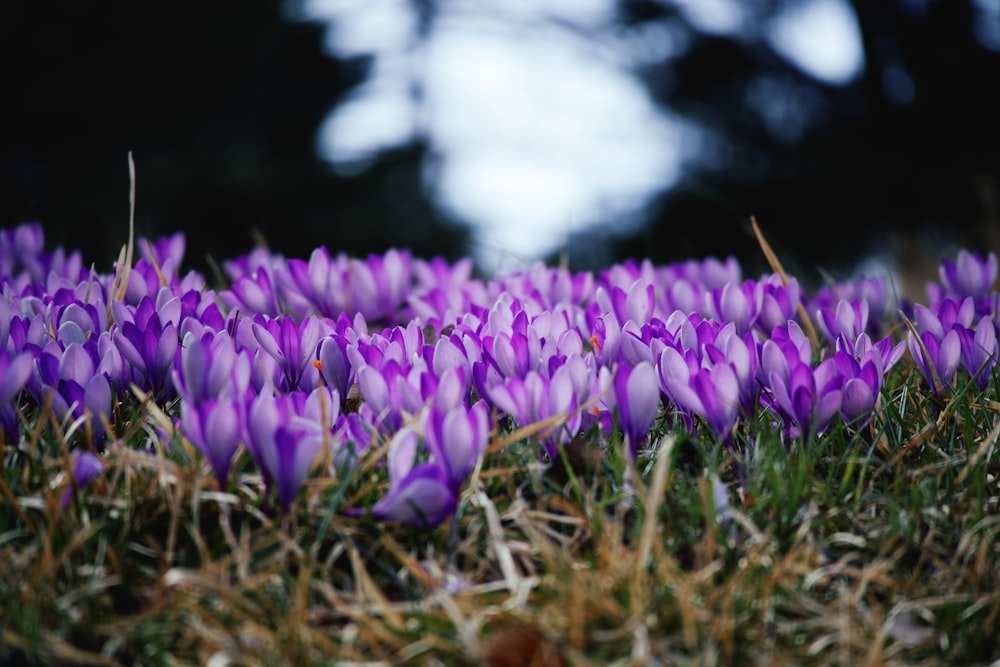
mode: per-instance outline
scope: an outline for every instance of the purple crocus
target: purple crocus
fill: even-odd
[[[383,521],[396,521],[419,528],[428,528],[438,525],[455,511],[457,499],[446,468],[440,460],[417,463],[419,436],[409,428],[402,428],[390,442],[387,454],[390,485],[387,495],[372,506],[371,511],[376,518]],[[361,512],[352,510],[353,515]]]
[[[956,372],[962,359],[962,337],[959,332],[963,329],[968,328],[974,315],[974,303],[972,297],[967,297],[960,302],[949,298],[933,304],[930,308],[918,304],[914,306],[914,316],[916,320],[917,336],[911,331],[907,333],[907,346],[913,359],[924,375],[935,394],[939,394],[947,387],[952,386]],[[938,380],[944,385],[938,387]]]
[[[200,336],[190,333],[184,337],[179,352],[179,363],[176,363],[172,375],[175,388],[181,396],[191,401],[198,401],[218,396],[226,383],[230,381],[237,355],[233,342],[228,333],[223,331],[216,334],[206,332]]]
[[[997,330],[993,320],[988,316],[984,314],[974,329],[963,327],[955,327],[961,339],[962,361],[963,365],[970,377],[974,377],[976,383],[980,390],[985,389],[991,378],[992,369],[996,365],[998,356],[998,345]]]
[[[8,441],[15,442],[17,421],[13,401],[25,386],[32,373],[33,359],[32,355],[26,351],[11,356],[5,347],[0,347],[0,431]],[[0,343],[6,342],[0,337]]]
[[[733,364],[724,361],[706,366],[699,366],[692,350],[683,355],[674,348],[666,347],[661,354],[658,365],[660,387],[678,406],[706,420],[713,431],[727,442],[731,441],[731,432],[737,421],[740,407],[740,385]]]
[[[251,316],[260,314],[273,318],[278,317],[281,313],[275,288],[266,267],[261,267],[253,271],[242,275],[235,280],[229,289],[221,292],[219,297],[231,308],[240,310]]]
[[[793,363],[786,378],[779,372],[771,371],[769,375],[769,389],[773,399],[772,407],[785,419],[789,433],[800,435],[805,440],[822,431],[841,407],[843,377],[839,374],[834,359],[827,359],[815,367],[803,362]]]
[[[428,448],[436,458],[443,462],[448,474],[449,485],[456,494],[467,476],[472,470],[487,444],[490,429],[489,418],[485,402],[479,401],[470,409],[463,402],[445,411],[432,404],[424,423],[424,436]]]
[[[924,331],[919,334],[919,342],[912,332],[907,333],[907,344],[911,355],[930,385],[934,393],[938,394],[946,388],[952,386],[957,369],[961,360],[961,337],[956,329],[952,329],[939,340],[931,331]],[[939,387],[938,380],[944,385]]]
[[[229,471],[233,457],[241,439],[244,418],[242,414],[244,404],[241,399],[227,398],[206,398],[193,403],[182,397],[180,427],[184,434],[202,453],[208,460],[217,477],[220,490],[226,490]]]
[[[752,280],[746,280],[742,284],[730,283],[721,288],[716,288],[706,295],[706,308],[711,315],[721,322],[733,322],[736,327],[737,333],[741,335],[749,331],[754,325],[760,313],[763,302],[763,292],[756,282]]]
[[[981,253],[960,250],[954,263],[948,260],[942,261],[939,271],[941,287],[932,283],[927,286],[928,299],[933,303],[948,297],[963,299],[970,296],[976,305],[977,315],[996,315],[997,297],[991,290],[998,274],[998,260],[996,254],[990,253],[985,259]]]
[[[79,490],[86,486],[105,470],[105,466],[98,456],[88,451],[80,450],[72,450],[71,457],[73,465],[72,471],[73,481],[69,487],[64,491],[60,504],[61,510],[66,510],[73,496],[74,487]]]
[[[835,308],[821,307],[816,311],[816,320],[819,329],[826,339],[832,343],[842,337],[847,341],[854,342],[859,335],[867,330],[869,314],[869,306],[867,301],[863,300],[849,301],[840,299]]]
[[[557,429],[549,429],[542,432],[542,446],[551,461],[557,456],[559,445],[569,442],[581,426],[581,415],[577,411],[578,403],[573,370],[564,365],[549,378],[531,370],[524,378],[513,377],[492,387],[488,396],[495,406],[510,416],[518,426],[523,427],[552,418],[563,417]]]
[[[390,248],[384,255],[370,255],[366,261],[351,260],[349,272],[354,299],[353,307],[371,320],[381,319],[389,323],[395,323],[399,308],[405,303],[411,282],[410,261],[410,253]]]
[[[95,441],[104,438],[105,431],[101,417],[110,418],[112,403],[111,389],[107,377],[97,370],[97,343],[92,339],[85,344],[71,343],[62,351],[54,341],[35,359],[35,373],[28,385],[38,403],[42,405],[48,396],[52,395],[52,407],[61,418],[70,417],[74,419],[88,418]]]
[[[613,312],[620,322],[632,321],[640,326],[648,322],[652,316],[655,305],[655,290],[653,285],[640,278],[631,283],[627,290],[613,285],[606,291],[604,287],[599,287],[596,292],[596,298],[606,312]]]
[[[269,319],[262,316],[256,316],[252,325],[253,333],[262,351],[271,356],[277,363],[283,376],[278,389],[285,392],[299,389],[308,390],[317,385],[319,377],[318,371],[312,362],[316,359],[316,352],[322,332],[319,320],[313,317],[305,317],[300,324],[296,324],[291,318],[286,316],[278,319]]]
[[[633,367],[621,363],[617,368],[613,382],[613,391],[620,426],[624,434],[627,450],[634,460],[641,446],[645,442],[647,434],[655,419],[660,406],[659,386],[656,377],[656,373],[652,365],[646,362],[642,362]]]
[[[268,488],[277,487],[281,512],[286,513],[325,442],[332,442],[335,425],[339,417],[340,399],[333,390],[321,386],[307,395],[299,392],[276,396],[264,391],[247,406],[245,442],[251,454],[261,470]]]
[[[842,418],[846,424],[864,425],[870,418],[881,390],[883,361],[875,347],[859,361],[844,349],[837,350],[832,357],[833,362],[843,379],[840,412]]]
[[[159,399],[169,398],[172,391],[169,379],[179,343],[176,323],[179,319],[181,307],[179,299],[172,298],[159,308],[150,297],[143,297],[133,311],[119,302],[112,302],[112,311],[115,317],[115,326],[111,332],[112,339],[122,356],[143,380],[143,388],[152,391]]]
[[[761,292],[761,300],[759,314],[756,323],[756,327],[763,332],[770,332],[776,327],[785,325],[797,316],[797,311],[801,298],[801,290],[796,278],[788,278],[786,284],[778,274],[772,274],[758,282],[758,288]]]

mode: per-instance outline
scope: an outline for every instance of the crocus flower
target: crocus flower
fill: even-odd
[[[60,503],[61,509],[66,510],[72,497],[74,486],[78,490],[83,488],[104,471],[105,467],[102,461],[97,456],[90,452],[81,450],[73,450],[71,454],[73,466],[72,473],[74,482],[65,490]]]
[[[405,302],[411,281],[409,252],[390,249],[383,255],[370,255],[366,261],[351,260],[349,272],[354,299],[353,307],[371,320],[381,319],[390,323],[396,322],[398,310]]]
[[[961,337],[956,329],[952,329],[939,340],[930,330],[919,333],[919,342],[912,332],[907,333],[907,343],[910,353],[927,380],[935,394],[939,393],[946,387],[951,387],[961,359]],[[939,379],[944,386],[938,386]]]
[[[335,424],[339,416],[340,399],[332,389],[322,387],[314,390],[307,396],[301,392],[277,396],[265,392],[256,397],[247,408],[245,441],[248,449],[261,470],[268,488],[277,487],[281,512],[286,513],[325,442],[332,441]]]
[[[998,260],[996,254],[990,253],[985,259],[980,253],[960,250],[955,262],[944,260],[939,268],[941,287],[932,283],[927,286],[928,299],[933,303],[947,297],[962,299],[970,296],[976,305],[977,315],[996,315],[997,297],[991,290],[998,274]]]
[[[463,402],[444,411],[433,402],[424,423],[424,436],[428,448],[437,459],[442,461],[448,473],[448,481],[452,490],[456,495],[465,479],[486,447],[490,429],[489,417],[485,402],[479,401],[468,409]]]
[[[522,427],[554,418],[552,427],[541,432],[541,443],[550,461],[558,455],[558,447],[570,441],[580,428],[582,417],[577,410],[579,404],[576,383],[580,379],[571,366],[564,364],[550,378],[531,370],[524,378],[512,377],[490,388],[489,398],[496,407],[511,417],[515,423]]]
[[[838,372],[843,378],[840,413],[845,423],[863,425],[870,418],[881,390],[883,365],[881,355],[873,347],[871,352],[864,356],[860,361],[843,349],[836,350],[832,358]]]
[[[85,344],[71,343],[62,351],[54,341],[47,349],[42,351],[35,361],[35,373],[27,385],[40,405],[51,393],[53,410],[62,418],[70,417],[75,420],[88,416],[95,441],[102,439],[105,433],[101,417],[110,418],[112,403],[111,389],[107,377],[97,370],[96,354],[97,342],[92,339]]]
[[[16,441],[16,415],[13,403],[14,399],[25,386],[32,372],[33,358],[30,353],[24,352],[11,356],[5,348],[0,348],[0,427],[5,438],[11,442]]]
[[[117,301],[112,303],[112,311],[115,318],[115,326],[111,332],[112,340],[124,358],[141,377],[143,388],[151,391],[159,398],[169,398],[173,388],[169,381],[170,374],[179,344],[177,325],[181,310],[181,301],[173,296],[160,306],[148,296],[142,298],[134,310]],[[163,292],[169,298],[169,292]]]
[[[796,363],[790,371],[787,380],[775,371],[770,374],[770,391],[774,399],[772,406],[785,420],[790,433],[800,435],[804,440],[822,431],[841,408],[843,378],[838,372],[834,359],[827,359],[815,367],[805,363]]]
[[[353,385],[355,378],[355,372],[347,355],[347,349],[350,343],[346,337],[334,332],[322,340],[319,345],[318,352],[321,373],[327,385],[336,389],[341,397],[347,399],[349,388]]]
[[[224,395],[228,397],[239,397],[249,387],[250,371],[250,359],[246,351],[237,352],[233,341],[227,332],[221,331],[214,334],[207,332],[198,337],[192,333],[185,336],[179,352],[180,361],[173,373],[174,384],[179,394],[190,402],[197,402]]]
[[[276,292],[268,271],[264,266],[253,271],[242,275],[235,280],[229,290],[225,290],[220,293],[220,297],[230,308],[240,310],[251,316],[259,314],[274,318],[278,317],[281,313]]]
[[[162,236],[153,241],[142,238],[138,239],[136,245],[141,257],[160,266],[162,271],[165,266],[172,266],[175,270],[180,267],[183,261],[186,248],[186,238],[183,232],[177,232],[168,236]]]
[[[312,362],[316,359],[316,351],[322,333],[319,320],[313,317],[305,317],[298,326],[291,318],[286,316],[278,319],[268,319],[257,315],[252,325],[253,333],[261,348],[276,361],[283,375],[283,380],[278,388],[282,392],[315,387],[319,378],[318,372]]]
[[[822,307],[816,311],[816,321],[819,329],[826,339],[832,343],[842,337],[847,341],[854,342],[859,335],[867,330],[869,314],[868,302],[863,300],[849,301],[841,299],[834,308]]]
[[[10,405],[15,397],[25,386],[32,372],[32,354],[24,352],[12,356],[4,349],[0,349],[0,408]]]
[[[734,322],[737,332],[741,335],[749,331],[754,325],[760,313],[763,300],[763,292],[754,280],[746,280],[742,284],[730,283],[721,288],[716,288],[706,295],[706,311],[721,322]]]
[[[759,378],[762,384],[767,385],[771,383],[770,376],[776,372],[787,385],[792,369],[801,364],[811,364],[812,356],[811,344],[796,322],[789,322],[786,327],[779,327],[773,330],[770,338],[764,341],[760,348],[760,357]]]
[[[372,506],[371,511],[376,518],[383,521],[396,521],[416,527],[427,528],[437,525],[454,513],[457,501],[450,482],[448,472],[441,461],[415,462],[420,438],[411,429],[403,428],[390,441],[387,454],[390,485],[388,494]],[[351,514],[360,514],[354,510]]]
[[[359,310],[352,307],[350,294],[347,289],[349,283],[349,260],[343,252],[332,258],[325,246],[316,249],[311,253],[308,263],[297,259],[292,259],[287,262],[287,284],[283,287],[288,299],[303,302],[309,310],[305,313],[334,318],[343,311],[349,309],[353,312]]]
[[[954,327],[961,339],[962,361],[963,365],[970,377],[975,377],[976,384],[982,391],[990,381],[992,370],[996,364],[998,356],[998,342],[996,326],[990,316],[984,315],[974,329],[962,327]]]
[[[759,330],[768,333],[777,327],[785,325],[790,320],[796,318],[801,296],[801,290],[796,278],[788,278],[786,284],[778,274],[772,274],[758,282],[758,288],[761,292],[761,303],[756,325]]]
[[[364,365],[357,371],[357,385],[360,393],[366,404],[388,427],[391,432],[402,426],[406,414],[416,414],[424,403],[424,397],[417,383],[411,382],[412,370],[408,370],[394,360],[389,360],[379,369],[370,365]]]
[[[642,362],[634,367],[624,364],[618,366],[613,383],[614,398],[619,419],[619,424],[624,434],[627,450],[634,460],[641,446],[645,441],[647,433],[655,420],[660,404],[659,388],[655,371],[652,365],[646,362]]]
[[[221,490],[225,491],[230,467],[241,438],[243,423],[242,411],[243,405],[242,399],[226,398],[207,398],[194,402],[182,397],[180,427],[185,435],[202,453],[208,460],[216,475]]]
[[[667,347],[662,352],[657,366],[661,388],[678,406],[706,420],[713,431],[727,442],[731,439],[731,431],[737,421],[740,405],[740,389],[736,372],[732,364],[724,361],[706,366],[697,365],[692,351],[687,352],[688,361],[675,348]]]
[[[969,326],[974,315],[974,304],[971,297],[967,297],[960,303],[948,297],[928,308],[918,304],[914,308],[914,315],[919,338],[911,331],[907,332],[907,345],[911,355],[924,375],[935,394],[939,394],[944,388],[952,385],[961,360],[962,348],[962,337],[958,331]],[[944,386],[938,386],[938,379]]]
[[[606,291],[604,287],[599,287],[596,292],[596,298],[606,312],[613,312],[620,322],[626,322],[630,320],[640,326],[648,322],[652,315],[655,305],[655,293],[653,285],[640,278],[631,283],[627,290],[621,288],[617,286],[612,286]]]

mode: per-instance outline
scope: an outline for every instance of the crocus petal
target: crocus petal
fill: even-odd
[[[953,328],[941,341],[941,345],[937,357],[936,369],[942,382],[949,385],[953,380],[961,359],[961,341],[958,332]]]
[[[380,520],[395,521],[422,528],[432,527],[440,523],[455,510],[456,499],[449,486],[446,473],[439,465],[425,463],[414,467],[404,479],[392,482],[387,496],[372,506],[372,514]]]
[[[10,403],[13,399],[25,386],[32,372],[33,358],[31,354],[26,352],[18,354],[8,360],[5,352],[0,352],[0,408]]]
[[[205,454],[217,476],[221,489],[225,490],[228,472],[239,441],[240,424],[239,413],[233,401],[229,400],[220,400],[209,411],[203,425],[204,440]]]
[[[875,397],[871,387],[863,380],[859,378],[850,378],[844,385],[841,395],[841,412],[846,422],[852,422],[864,416],[869,415],[874,407]]]
[[[73,477],[76,488],[81,489],[103,472],[105,467],[102,461],[90,451],[74,450],[71,455],[73,464]],[[67,509],[72,496],[73,487],[71,485],[64,493],[61,499],[61,506],[63,510]]]

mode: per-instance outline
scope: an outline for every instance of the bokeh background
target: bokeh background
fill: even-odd
[[[51,243],[83,250],[86,261],[108,269],[127,235],[130,150],[137,169],[136,232],[151,236],[184,230],[193,269],[246,252],[259,241],[290,257],[305,257],[318,245],[358,255],[405,247],[422,257],[473,255],[482,274],[517,269],[539,257],[590,270],[633,256],[663,261],[735,254],[751,274],[765,267],[747,220],[754,215],[787,265],[807,282],[886,266],[918,284],[940,259],[962,247],[986,251],[1000,248],[1000,0],[289,0],[170,0],[39,3],[25,0],[0,3],[0,63],[3,109],[0,142],[0,227],[38,220]]]

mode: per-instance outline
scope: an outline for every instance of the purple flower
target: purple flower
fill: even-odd
[[[182,398],[180,427],[187,438],[205,455],[215,472],[221,490],[226,491],[228,475],[232,460],[241,439],[243,424],[242,412],[243,404],[242,399],[225,398],[209,398],[190,403],[187,398]]]
[[[730,362],[721,361],[707,367],[698,365],[691,350],[684,356],[674,348],[666,347],[661,354],[658,365],[660,388],[680,407],[705,419],[714,432],[728,442],[731,438],[731,432],[737,421],[740,407],[740,386],[734,366]]]
[[[974,316],[974,304],[971,297],[967,297],[960,303],[953,299],[947,298],[935,304],[930,308],[917,304],[913,309],[919,338],[911,331],[907,333],[907,346],[913,359],[921,370],[935,394],[939,394],[944,388],[952,386],[956,372],[962,359],[962,336],[959,332],[969,327]],[[938,379],[944,385],[938,387]]]
[[[378,519],[384,521],[396,521],[420,528],[428,528],[439,524],[454,513],[457,501],[448,473],[440,460],[417,463],[418,435],[408,428],[403,428],[395,435],[389,445],[387,454],[390,484],[388,494],[371,508],[372,514]]]
[[[341,397],[347,399],[349,388],[353,385],[355,378],[355,372],[347,354],[349,342],[345,336],[334,332],[320,342],[318,350],[321,374],[328,386],[336,389]]]
[[[708,312],[717,319],[723,322],[731,322],[735,324],[737,333],[741,335],[747,333],[754,325],[760,313],[763,301],[763,292],[754,280],[746,280],[742,284],[730,283],[721,288],[715,288],[707,295],[706,302]]]
[[[816,321],[820,330],[826,339],[832,343],[842,337],[846,340],[852,342],[856,340],[858,336],[867,330],[869,313],[868,302],[863,300],[855,301],[842,300],[837,303],[835,310],[825,307],[819,308],[816,312]]]
[[[955,374],[961,360],[961,337],[956,329],[952,329],[939,340],[931,331],[924,331],[919,334],[919,342],[912,332],[908,332],[907,337],[908,348],[912,357],[924,375],[935,394],[940,393],[944,388],[952,386]],[[945,386],[937,386],[938,379]]]
[[[14,399],[25,386],[32,373],[33,358],[30,353],[24,352],[11,356],[4,347],[0,347],[0,431],[9,442],[16,442],[17,436],[17,419],[13,403]],[[0,343],[5,342],[0,337]]]
[[[48,396],[52,394],[52,407],[62,419],[69,417],[75,420],[88,417],[95,441],[102,439],[105,432],[101,417],[110,418],[112,403],[111,387],[106,376],[97,371],[96,354],[96,342],[92,339],[84,345],[72,342],[62,351],[54,341],[47,349],[42,351],[35,361],[35,372],[28,385],[38,403],[42,405]]]
[[[408,371],[394,360],[388,360],[380,370],[371,365],[364,365],[357,371],[357,383],[359,391],[367,406],[382,420],[388,425],[391,432],[401,427],[406,414],[416,414],[425,400],[419,386],[419,380],[412,382]],[[419,369],[415,374],[420,375]]]
[[[162,236],[151,242],[144,238],[139,239],[136,245],[141,257],[150,262],[155,261],[164,274],[170,274],[177,270],[183,262],[186,246],[186,239],[183,232],[178,232],[168,236]]]
[[[409,252],[390,249],[383,255],[370,255],[366,261],[351,260],[350,265],[351,284],[355,298],[354,308],[370,319],[381,319],[393,324],[396,320],[399,308],[405,303],[411,282],[410,263]]]
[[[342,252],[332,259],[326,247],[319,247],[311,253],[308,263],[297,259],[289,260],[287,264],[287,279],[289,283],[284,291],[293,299],[296,294],[312,313],[334,319],[344,310],[359,311],[350,302],[350,295],[347,289],[349,282],[349,260]]]
[[[283,380],[278,388],[282,391],[305,390],[315,387],[319,379],[318,371],[312,363],[316,358],[316,352],[321,333],[319,320],[306,316],[298,326],[290,317],[285,316],[278,319],[267,319],[258,315],[252,325],[253,333],[261,348],[276,361],[283,375]]]
[[[770,372],[770,391],[774,399],[772,406],[786,421],[786,425],[792,433],[797,432],[805,441],[811,436],[821,432],[841,407],[843,378],[838,372],[833,359],[827,359],[814,368],[809,364],[798,362],[792,367],[786,379],[778,372]]]
[[[653,285],[644,281],[640,278],[631,283],[627,291],[617,286],[613,286],[606,292],[604,286],[597,289],[596,298],[606,312],[613,312],[620,322],[632,321],[640,326],[648,322],[652,316],[655,305],[655,293]]]
[[[324,444],[332,441],[335,424],[339,417],[340,398],[330,388],[322,387],[314,390],[307,396],[301,392],[275,396],[265,392],[256,397],[248,407],[246,422],[246,445],[262,473],[269,488],[276,486],[282,513],[286,513]]]
[[[618,366],[613,383],[613,390],[620,426],[624,434],[627,450],[633,459],[637,456],[640,446],[645,442],[646,436],[655,419],[660,406],[659,386],[656,377],[656,373],[652,365],[646,362],[642,362],[634,367],[624,364]]]
[[[997,362],[998,352],[998,344],[997,331],[993,321],[989,316],[984,315],[973,330],[963,327],[954,327],[961,339],[962,361],[963,365],[970,377],[975,377],[976,383],[980,390],[984,389],[989,382],[993,368]]]
[[[764,332],[770,332],[776,327],[786,325],[788,321],[796,318],[801,296],[801,291],[796,278],[789,278],[786,285],[778,274],[773,274],[758,283],[758,287],[761,291],[761,301],[759,315],[755,326]]]
[[[524,378],[512,377],[492,387],[489,392],[489,398],[495,406],[510,416],[519,426],[523,427],[555,417],[566,417],[566,422],[555,431],[551,429],[542,432],[542,441],[546,454],[552,459],[557,456],[559,443],[569,442],[580,426],[580,415],[576,413],[577,403],[571,370],[557,371],[551,379],[531,370]]]
[[[9,406],[15,397],[25,386],[31,374],[33,358],[31,354],[26,352],[10,355],[6,349],[0,349],[0,409]]]
[[[992,286],[996,280],[998,272],[998,260],[995,254],[991,253],[984,259],[980,253],[960,250],[955,263],[944,259],[939,269],[939,275],[944,289],[932,284],[927,286],[928,297],[932,303],[940,300],[945,297],[956,297],[960,299],[971,297],[976,305],[978,314],[983,315],[995,314],[996,298],[991,293]]]
[[[875,347],[859,361],[844,349],[837,350],[832,358],[838,372],[843,378],[840,413],[845,423],[860,425],[867,423],[873,411],[881,389],[883,361]]]
[[[91,452],[80,450],[73,450],[71,454],[73,465],[73,482],[65,491],[61,499],[60,506],[63,511],[67,509],[73,494],[74,487],[78,490],[83,488],[104,471],[105,467],[101,460]]]
[[[466,477],[472,470],[487,444],[490,428],[489,417],[485,402],[479,401],[471,408],[467,408],[464,403],[456,405],[445,411],[432,404],[424,424],[424,436],[428,448],[437,459],[442,461],[448,473],[448,480],[452,490],[457,494]]]
[[[240,310],[252,316],[259,314],[274,318],[278,317],[281,313],[276,293],[268,272],[264,266],[253,271],[242,275],[235,280],[229,289],[220,293],[221,298],[231,308]]]
[[[886,315],[890,305],[889,292],[886,278],[866,276],[852,281],[837,283],[832,286],[826,286],[820,289],[813,298],[809,308],[810,312],[822,309],[836,310],[839,301],[845,301],[852,304],[862,303],[866,304],[867,320],[867,327],[864,331],[873,337],[880,334],[879,323]]]
[[[190,333],[186,335],[179,352],[180,362],[173,372],[173,382],[178,393],[189,402],[196,402],[219,397],[239,397],[249,388],[250,372],[250,359],[245,351],[237,353],[234,342],[226,331],[214,334],[207,332],[199,336]]]
[[[779,327],[773,330],[771,337],[763,342],[760,349],[760,366],[759,370],[760,380],[764,385],[769,385],[771,375],[776,373],[787,385],[792,369],[801,364],[811,365],[812,355],[811,344],[799,326],[794,322],[789,322],[787,327]]]
[[[180,315],[181,302],[174,297],[158,308],[150,297],[143,297],[134,312],[119,302],[113,302],[112,309],[116,324],[111,333],[113,342],[123,357],[144,380],[143,388],[152,391],[158,398],[168,398],[172,387],[168,382],[179,343],[176,323]]]

